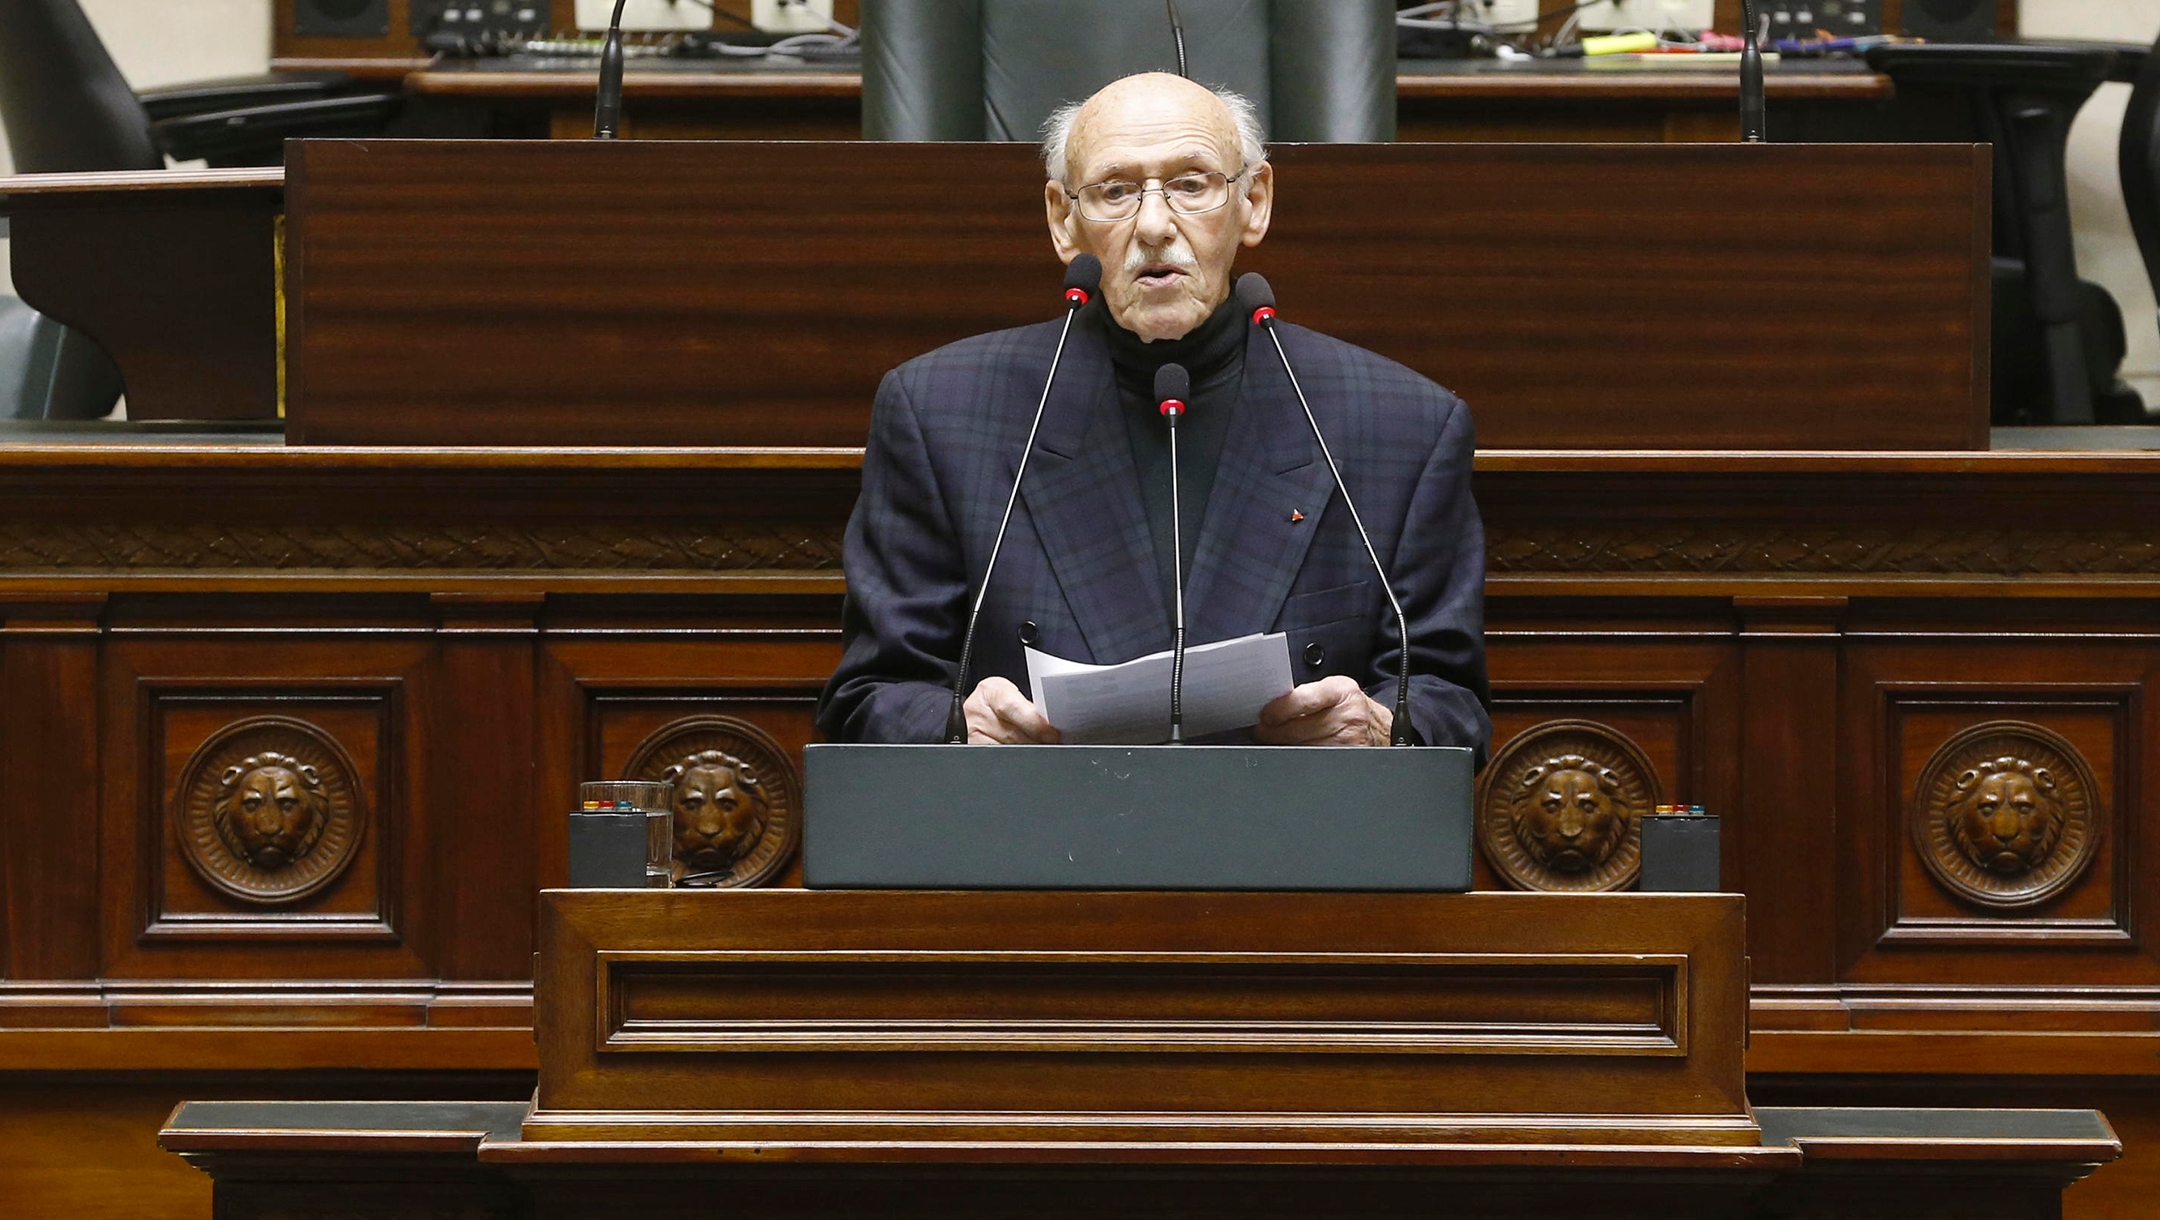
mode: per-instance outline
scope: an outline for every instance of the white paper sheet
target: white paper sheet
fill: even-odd
[[[1171,654],[1168,650],[1109,667],[1075,662],[1030,649],[1025,652],[1036,707],[1069,744],[1148,744],[1168,739]],[[1262,706],[1292,689],[1290,658],[1285,634],[1252,635],[1187,648],[1183,680],[1184,737],[1190,739],[1252,726]]]

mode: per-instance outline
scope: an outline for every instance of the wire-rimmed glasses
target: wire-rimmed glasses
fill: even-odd
[[[1243,169],[1229,176],[1217,171],[1183,173],[1167,179],[1150,178],[1139,182],[1123,179],[1109,179],[1066,192],[1085,220],[1101,223],[1114,223],[1135,217],[1146,194],[1160,194],[1171,211],[1184,215],[1200,215],[1223,207],[1232,197],[1231,186],[1247,173]]]

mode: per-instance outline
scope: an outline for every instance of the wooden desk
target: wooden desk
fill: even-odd
[[[17,215],[17,281],[24,298],[104,342],[123,368],[135,418],[272,417],[284,402],[295,443],[855,445],[864,434],[873,391],[888,368],[943,343],[1047,315],[1059,273],[1043,232],[1040,169],[1026,146],[785,143],[302,141],[288,171],[22,177],[0,181],[0,206]],[[1290,317],[1402,361],[1466,397],[1486,445],[1561,448],[1953,449],[1987,444],[1988,158],[1978,146],[1301,146],[1276,150],[1281,189],[1270,239],[1239,264],[1270,275]],[[940,278],[956,241],[972,252],[966,281]],[[950,182],[973,183],[976,207],[952,209]],[[562,217],[583,216],[589,236],[564,246]],[[284,313],[266,282],[283,251]]]
[[[1738,141],[1737,77],[1734,71],[1585,64],[1584,60],[1527,63],[1476,61],[1405,61],[1398,77],[1398,139],[1407,142],[1554,141],[1659,142]],[[713,64],[699,61],[632,61],[625,76],[625,136],[664,139],[860,139],[861,76],[855,66]],[[383,65],[362,74],[403,75],[406,89],[425,107],[521,116],[525,125],[564,140],[590,138],[596,71],[516,58]],[[1772,114],[1870,107],[1891,97],[1890,79],[1849,61],[1804,61],[1772,68],[1765,76]],[[299,70],[333,66],[329,61],[285,60],[277,66]]]
[[[291,153],[287,200],[288,414],[296,443],[850,445],[862,438],[876,385],[893,365],[940,344],[1052,314],[1060,267],[1046,252],[1040,169],[1029,146],[979,144],[303,141]],[[1459,392],[1477,410],[1480,441],[1501,447],[1980,448],[1986,444],[1987,158],[1978,146],[1583,146],[1295,145],[1275,152],[1279,192],[1270,236],[1238,266],[1267,273],[1292,319],[1394,358]],[[554,242],[562,216],[583,217],[590,235],[570,248]]]
[[[260,420],[280,415],[282,321],[278,299],[278,227],[283,200],[281,171],[206,170],[182,173],[106,173],[29,175],[0,179],[0,211],[10,216],[12,272],[15,291],[41,311],[92,336],[114,356],[124,374],[130,419]]]

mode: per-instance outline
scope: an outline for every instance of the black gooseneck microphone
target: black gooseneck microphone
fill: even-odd
[[[1080,253],[1068,264],[1062,293],[1067,307],[1048,375],[1032,421],[988,560],[970,609],[946,727],[947,742],[951,744],[966,744],[969,737],[964,714],[968,675],[977,625],[990,581],[1007,532],[1020,487],[1075,315],[1098,292],[1102,270],[1099,259],[1094,254]]]
[[[1154,393],[1168,426],[1172,497],[1171,502],[1174,603],[1172,666],[1170,695],[1171,709],[1169,740],[1172,744],[1182,743],[1182,674],[1186,648],[1186,621],[1183,590],[1181,512],[1177,446],[1177,424],[1186,410],[1190,391],[1190,374],[1181,364],[1167,363],[1158,368],[1154,380]]]
[[[624,56],[621,25],[627,0],[616,0],[601,56],[596,106],[594,138],[612,140],[618,136],[623,99]]]
[[[1181,19],[1174,0],[1165,0],[1166,12],[1173,36],[1178,76],[1190,79],[1188,70],[1185,40]]]
[[[1740,64],[1740,115],[1744,142],[1754,143],[1766,140],[1765,91],[1763,62],[1758,43],[1759,30],[1755,0],[1742,0],[1743,42]]]
[[[1386,595],[1398,625],[1399,665],[1397,697],[1394,706],[1391,744],[1397,747],[1412,745],[1408,706],[1410,666],[1406,617],[1344,481],[1337,464],[1303,392],[1274,325],[1276,316],[1274,293],[1262,275],[1249,272],[1238,280],[1234,292],[1242,308],[1270,337],[1328,467]]]

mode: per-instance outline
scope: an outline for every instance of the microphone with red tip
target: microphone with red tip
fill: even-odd
[[[1097,256],[1082,252],[1068,264],[1063,289],[1066,310],[1051,364],[1025,443],[981,581],[975,593],[966,624],[946,728],[947,742],[964,745],[968,739],[965,712],[968,678],[976,629],[989,583],[1007,532],[1020,487],[1075,315],[1099,290],[1102,268]]]
[[[1399,665],[1397,695],[1393,712],[1391,745],[1406,746],[1413,744],[1408,711],[1410,660],[1406,618],[1381,561],[1342,478],[1340,470],[1297,379],[1275,324],[1277,315],[1273,290],[1259,273],[1247,273],[1236,282],[1235,296],[1254,324],[1262,328],[1271,339],[1341,497],[1382,586],[1397,622],[1399,647]]]
[[[1186,410],[1190,391],[1190,374],[1181,364],[1167,363],[1158,368],[1154,381],[1155,398],[1168,427],[1170,458],[1174,609],[1169,742],[1182,742],[1182,673],[1186,647],[1186,628],[1183,592],[1181,513],[1177,449],[1177,425]]]

